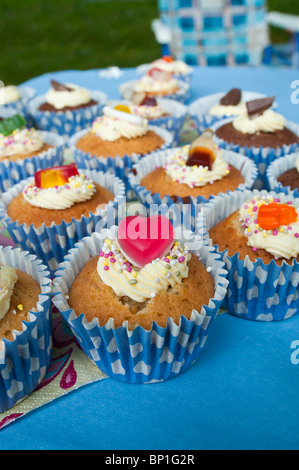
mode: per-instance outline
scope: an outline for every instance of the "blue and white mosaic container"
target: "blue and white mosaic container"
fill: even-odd
[[[0,247],[0,264],[8,265],[27,273],[40,284],[41,293],[38,298],[38,302],[34,309],[30,311],[28,321],[23,321],[22,331],[13,331],[14,340],[10,341],[4,338],[0,339],[0,412],[4,412],[10,409],[31,394],[40,384],[45,376],[51,361],[52,353],[51,303],[51,280],[47,269],[36,256],[20,250],[19,248],[13,249],[10,247]]]
[[[62,315],[76,337],[83,350],[92,362],[103,372],[114,379],[124,382],[139,384],[164,381],[175,377],[189,368],[197,359],[205,345],[211,328],[225,296],[227,287],[226,272],[223,268],[223,264],[210,247],[203,247],[201,251],[201,258],[203,263],[210,268],[215,284],[215,296],[210,301],[208,306],[203,306],[200,312],[193,310],[190,320],[185,317],[183,311],[180,323],[176,325],[173,320],[169,319],[166,327],[162,328],[154,322],[150,332],[139,326],[134,329],[130,330],[126,321],[120,328],[115,328],[113,318],[104,326],[100,328],[98,318],[88,322],[83,312],[78,318],[68,304],[67,297],[74,280],[90,257],[98,254],[103,244],[102,238],[99,233],[95,233],[80,242],[66,257],[54,279],[53,302]]]
[[[118,214],[124,210],[125,202],[125,188],[123,182],[117,178],[110,175],[95,171],[78,170],[99,185],[104,187],[111,191],[115,196],[114,200],[105,205],[105,208],[101,208],[95,213],[89,213],[89,216],[82,216],[79,221],[73,218],[71,222],[62,221],[59,225],[52,224],[47,227],[44,222],[40,227],[35,228],[32,223],[29,227],[25,223],[21,224],[11,219],[7,213],[7,208],[12,200],[34,179],[31,178],[23,181],[9,189],[7,192],[2,194],[2,198],[0,202],[0,220],[11,236],[15,244],[20,246],[22,249],[27,250],[36,255],[47,265],[52,276],[59,264],[70,249],[74,247],[77,242],[94,231],[96,227],[106,227],[108,223],[117,223],[118,219]]]
[[[216,252],[220,254],[228,272],[228,279],[229,283],[228,290],[223,306],[231,314],[243,319],[255,321],[269,322],[286,320],[299,312],[299,297],[298,293],[299,281],[299,264],[295,258],[290,265],[285,260],[280,267],[273,258],[268,265],[258,258],[253,263],[247,255],[244,260],[240,260],[238,252],[231,257],[226,250],[219,253],[219,247],[215,245]],[[198,227],[203,228],[205,243],[210,246],[214,245],[209,236],[210,229],[237,210],[248,200],[266,195],[271,195],[282,200],[292,201],[298,205],[299,199],[294,198],[292,194],[262,191],[236,191],[232,193],[219,195],[205,205],[203,213],[198,216]]]
[[[281,182],[279,182],[277,178],[285,172],[293,168],[296,168],[296,164],[299,159],[299,152],[294,154],[293,154],[282,157],[272,162],[268,168],[266,173],[269,185],[271,190],[275,190],[277,192],[283,192],[286,194],[292,192],[290,186],[284,187]],[[293,191],[294,197],[299,197],[299,189],[294,189]]]
[[[81,130],[90,127],[95,118],[101,115],[108,98],[106,94],[95,90],[90,92],[92,100],[96,100],[98,104],[84,108],[75,109],[71,111],[60,111],[56,112],[48,111],[39,111],[39,107],[46,101],[46,95],[41,95],[31,100],[28,106],[28,111],[34,122],[36,128],[43,130],[56,133],[62,136],[66,139]]]
[[[214,139],[216,144],[223,148],[246,156],[252,159],[255,163],[258,169],[258,178],[255,184],[255,189],[262,189],[269,190],[268,181],[266,171],[269,165],[278,158],[297,152],[299,149],[299,144],[284,145],[281,147],[272,148],[268,147],[243,147],[236,144],[225,142],[223,139],[219,138],[215,135]],[[299,137],[299,125],[293,122],[286,122],[286,127],[293,132]],[[209,127],[215,132],[219,129],[219,128],[228,123],[234,120],[230,118],[219,122]]]
[[[59,166],[63,164],[65,143],[63,139],[56,134],[48,132],[40,131],[41,137],[44,143],[51,145],[53,147],[41,152],[36,155],[29,158],[28,157],[14,161],[10,160],[9,157],[0,161],[0,191],[4,192],[19,182],[32,176],[34,176],[35,172],[39,170],[55,166]]]

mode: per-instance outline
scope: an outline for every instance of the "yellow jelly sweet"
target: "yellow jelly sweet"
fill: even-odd
[[[63,176],[60,171],[54,170],[47,170],[49,171],[44,171],[41,175],[41,187],[45,189],[52,188],[56,186],[61,186],[65,184],[66,182],[65,178]]]
[[[115,107],[114,109],[116,110],[130,114],[131,114],[131,112],[129,108],[130,107],[128,107],[125,105],[120,104],[116,106]]]

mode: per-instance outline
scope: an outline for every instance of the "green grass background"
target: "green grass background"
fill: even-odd
[[[115,65],[122,67],[131,67],[156,59],[160,54],[160,47],[156,42],[150,27],[152,19],[158,17],[158,2],[154,0],[65,0],[50,1],[40,0],[0,0],[0,79],[5,83],[17,84],[43,73],[60,70],[100,68]],[[299,0],[269,0],[269,9],[285,12],[299,14]],[[287,35],[278,29],[272,29],[271,34],[274,42],[287,40]]]

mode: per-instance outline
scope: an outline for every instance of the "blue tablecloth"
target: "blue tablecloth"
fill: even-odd
[[[298,423],[299,413],[298,387],[299,383],[299,347],[297,353],[295,348],[299,338],[299,315],[287,321],[275,324],[249,322],[224,314],[218,317],[200,359],[186,372],[172,381],[143,386],[129,385],[106,379],[81,388],[30,413],[0,431],[0,449],[65,449],[142,450],[259,449],[299,449]],[[235,86],[276,96],[280,110],[289,120],[298,121],[298,106],[291,104],[291,83],[298,78],[297,72],[289,70],[258,69],[197,68],[193,79],[191,101],[210,93],[225,91]],[[45,75],[27,82],[40,93],[48,91],[50,78],[77,83],[88,88],[98,88],[105,92],[113,99],[118,97],[119,83],[136,78],[135,70],[128,69],[120,80],[99,79],[97,71],[71,71]]]

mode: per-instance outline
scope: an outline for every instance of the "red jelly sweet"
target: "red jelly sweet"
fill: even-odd
[[[168,81],[172,79],[172,74],[164,71],[158,68],[154,67],[155,68],[150,69],[148,73],[148,75],[157,81]]]
[[[79,174],[78,170],[75,164],[71,164],[69,165],[53,167],[37,171],[35,174],[35,184],[37,187],[45,189],[50,188],[57,186],[61,186],[67,183],[70,177],[75,176]]]
[[[267,205],[263,205],[259,208],[258,217],[258,223],[261,228],[265,230],[271,230],[279,228],[281,226],[286,226],[292,223],[297,221],[298,215],[294,207],[284,204],[275,203],[271,203]]]
[[[214,153],[209,149],[205,147],[195,147],[190,150],[189,158],[186,162],[186,165],[191,167],[195,166],[199,166],[208,167],[209,170],[211,170],[213,166],[213,163],[215,159]]]
[[[171,249],[175,240],[175,235],[173,227],[169,219],[164,216],[156,215],[147,218],[140,216],[131,216],[127,217],[120,222],[118,230],[117,239],[119,247],[124,256],[135,266],[141,268],[152,261],[157,258],[163,258]]]

